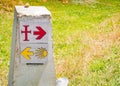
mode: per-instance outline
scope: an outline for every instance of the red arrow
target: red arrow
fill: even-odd
[[[38,35],[38,38],[37,36],[36,40],[40,40],[46,33],[40,26],[36,26],[36,27],[38,30],[39,31],[34,31],[33,33],[34,35]]]

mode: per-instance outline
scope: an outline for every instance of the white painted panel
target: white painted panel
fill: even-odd
[[[23,44],[25,45],[21,45],[21,58],[19,58],[19,62],[22,63],[43,63],[47,62],[48,58],[49,51],[48,50],[48,44]],[[26,53],[28,55],[26,58]],[[27,58],[28,57],[30,58]]]
[[[34,21],[32,19],[30,20],[26,18],[25,22],[24,20],[21,20],[20,23],[20,43],[48,43],[48,36],[51,36],[49,35],[51,31],[51,25],[50,21],[44,22],[40,22],[37,18],[35,22],[35,18]],[[41,36],[43,37],[42,38],[38,39],[37,38],[38,36]],[[27,36],[27,40],[25,40],[25,36],[26,38],[25,33]],[[40,34],[35,34],[35,32],[38,32]],[[43,36],[42,36],[42,32],[45,32]],[[40,30],[37,28],[42,28]],[[25,32],[26,31],[28,32]]]

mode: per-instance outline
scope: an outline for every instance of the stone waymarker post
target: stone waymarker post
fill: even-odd
[[[11,55],[10,70],[9,77],[9,81],[8,86],[55,86],[56,84],[55,71],[53,58],[52,39],[52,32],[51,19],[51,15],[50,13],[45,7],[33,6],[26,7],[22,6],[17,6],[15,7],[14,20],[13,33]]]

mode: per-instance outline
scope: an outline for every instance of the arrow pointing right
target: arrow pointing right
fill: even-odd
[[[36,39],[36,40],[40,40],[46,33],[40,26],[36,26],[36,27],[38,30],[39,31],[35,31],[34,30],[33,35],[38,35]]]
[[[28,51],[32,48],[28,47],[24,49],[21,53],[22,56],[28,60],[32,59],[29,57],[35,54],[31,51]]]

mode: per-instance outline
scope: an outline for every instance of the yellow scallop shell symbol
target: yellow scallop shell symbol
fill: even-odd
[[[47,48],[40,47],[42,48],[38,48],[35,53],[35,56],[42,59],[43,58],[45,58],[48,54],[48,53],[46,49]]]

